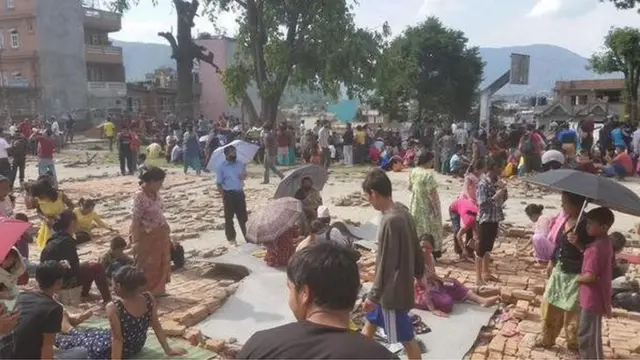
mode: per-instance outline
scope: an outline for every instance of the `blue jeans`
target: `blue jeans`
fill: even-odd
[[[613,163],[603,169],[603,175],[606,177],[623,177],[628,175],[622,165],[615,163]]]
[[[55,166],[55,164],[52,159],[39,159],[38,164],[38,175],[41,176],[50,173],[50,174],[53,184],[54,187],[57,187],[57,176]]]

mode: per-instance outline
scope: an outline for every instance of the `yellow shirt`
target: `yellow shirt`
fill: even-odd
[[[115,135],[115,125],[111,122],[106,122],[103,126],[104,135],[108,137],[111,137]]]
[[[366,132],[362,131],[356,131],[355,134],[355,141],[357,144],[364,145],[366,141]]]
[[[94,211],[88,214],[83,214],[80,208],[73,209],[77,219],[77,226],[76,231],[80,231],[89,232],[94,228],[94,222],[99,227],[108,228],[109,226],[105,224],[99,215]]]

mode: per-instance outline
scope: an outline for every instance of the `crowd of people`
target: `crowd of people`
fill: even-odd
[[[134,194],[133,200],[130,235],[128,242],[102,219],[95,209],[96,201],[92,199],[80,199],[76,202],[55,186],[52,177],[45,173],[37,181],[25,184],[25,201],[27,208],[34,209],[42,221],[36,235],[27,230],[0,263],[0,336],[0,358],[27,359],[84,359],[129,358],[139,353],[145,345],[148,329],[152,328],[167,355],[183,355],[186,350],[169,346],[164,332],[158,320],[155,298],[166,296],[166,284],[170,281],[171,269],[185,265],[183,251],[180,245],[171,242],[159,191],[166,175],[163,170],[152,166],[140,175],[140,190]],[[71,314],[66,310],[66,303],[95,300],[90,291],[94,283],[107,310],[109,329],[90,329],[79,326],[94,315],[90,312]],[[109,250],[100,257],[99,261],[80,261],[78,248],[82,246],[91,246],[92,234],[96,228],[105,228],[113,234]],[[28,222],[28,217],[22,213],[14,214],[15,199],[11,194],[9,179],[0,176],[1,217]],[[30,241],[41,249],[39,263],[30,263],[28,251]],[[30,273],[35,277],[38,286],[36,290],[19,290],[19,286],[27,283]],[[133,258],[125,253],[127,247],[132,247]]]

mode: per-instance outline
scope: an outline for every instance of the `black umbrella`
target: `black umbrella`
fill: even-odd
[[[559,169],[546,172],[522,179],[526,182],[559,191],[566,192],[585,197],[587,201],[605,207],[624,213],[636,216],[640,216],[640,197],[631,190],[618,182],[610,179],[584,172],[567,169]]]

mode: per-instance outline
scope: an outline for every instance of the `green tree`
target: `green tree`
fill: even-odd
[[[263,122],[273,124],[276,120],[278,108],[284,91],[287,85],[314,91],[320,90],[336,99],[340,94],[341,85],[345,87],[349,96],[360,96],[373,87],[373,78],[375,74],[375,60],[379,54],[380,44],[384,34],[357,28],[354,23],[353,6],[350,0],[328,0],[320,1],[298,0],[264,1],[258,0],[207,0],[207,5],[212,6],[210,14],[214,21],[216,17],[223,16],[231,10],[239,14],[236,61],[224,71],[223,79],[227,93],[232,101],[240,102],[250,84],[255,84],[261,97],[260,116]]]
[[[622,9],[634,9],[639,6],[640,6],[640,0],[599,0],[602,2],[610,2],[614,4],[617,8]],[[638,10],[640,13],[640,8]]]
[[[463,120],[469,113],[474,102],[476,91],[482,79],[483,63],[477,47],[468,47],[468,41],[463,32],[445,27],[437,18],[431,17],[414,27],[410,27],[399,37],[395,39],[385,48],[378,64],[378,68],[374,101],[378,103],[383,111],[389,114],[406,118],[410,114],[411,108],[415,108],[415,114],[420,118],[447,118],[451,120]]]
[[[165,38],[170,45],[172,50],[172,58],[176,61],[178,89],[177,90],[177,115],[180,117],[188,116],[194,119],[194,78],[193,73],[194,61],[204,62],[218,69],[217,65],[214,62],[214,54],[203,47],[196,44],[192,36],[192,30],[195,25],[194,20],[198,13],[200,5],[199,0],[172,0],[176,11],[177,28],[176,37],[170,32],[159,32],[158,36]],[[120,13],[128,11],[132,6],[136,6],[140,0],[108,0],[108,4],[113,11]],[[155,6],[158,0],[147,0]]]
[[[590,68],[599,73],[609,73],[620,72],[624,74],[625,80],[625,89],[624,93],[625,97],[626,113],[629,117],[629,120],[635,122],[638,118],[638,91],[640,84],[640,30],[628,27],[622,28],[612,28],[605,38],[604,45],[604,50],[594,54],[590,59]]]

